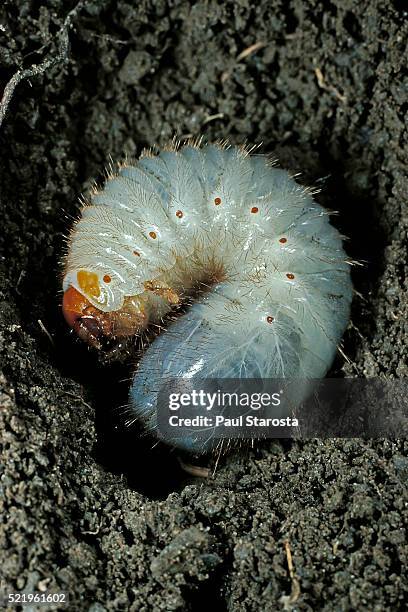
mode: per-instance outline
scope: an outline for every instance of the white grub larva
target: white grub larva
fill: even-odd
[[[82,339],[97,347],[101,337],[120,338],[141,334],[149,326],[160,325],[173,309],[195,297],[189,307],[149,346],[139,362],[130,391],[130,411],[154,432],[157,395],[163,380],[194,375],[200,378],[321,378],[326,374],[348,321],[352,292],[349,263],[343,249],[341,236],[329,222],[328,214],[313,198],[311,192],[297,184],[286,171],[273,167],[268,157],[223,143],[203,146],[199,140],[181,145],[175,142],[157,154],[146,152],[137,162],[121,164],[117,172],[109,175],[102,190],[95,190],[71,233],[65,264],[63,310],[66,319]],[[192,452],[201,452],[190,437],[178,445]],[[196,292],[203,285],[209,288],[207,292]]]

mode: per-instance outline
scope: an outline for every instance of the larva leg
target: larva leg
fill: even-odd
[[[211,474],[211,470],[208,468],[191,464],[183,461],[179,456],[178,461],[182,469],[188,474],[195,477],[206,478],[210,478]]]

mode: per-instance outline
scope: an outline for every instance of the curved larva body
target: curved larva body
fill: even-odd
[[[130,392],[130,408],[154,431],[157,394],[164,380],[177,377],[200,378],[321,378],[327,373],[348,320],[352,291],[349,268],[339,233],[330,225],[326,211],[284,171],[273,167],[265,156],[248,154],[244,149],[214,145],[201,148],[192,144],[177,150],[164,150],[157,156],[144,156],[133,165],[123,165],[116,176],[108,179],[102,191],[94,194],[71,235],[63,288],[68,296],[64,308],[67,319],[85,339],[93,341],[99,334],[126,335],[138,333],[149,324],[156,324],[200,284],[210,284],[210,290],[198,296],[194,303],[153,342],[139,363]],[[184,448],[199,452],[192,437],[181,444]]]

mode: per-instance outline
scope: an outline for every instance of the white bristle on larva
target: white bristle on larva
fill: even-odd
[[[180,148],[174,146],[155,155],[149,154],[132,163],[121,164],[116,176],[108,178],[103,189],[94,193],[71,234],[65,265],[63,309],[67,320],[83,339],[96,345],[100,336],[120,337],[139,334],[149,325],[160,324],[175,306],[185,303],[198,287],[209,286],[209,291],[198,293],[191,306],[152,343],[139,362],[130,392],[130,410],[154,431],[157,395],[163,381],[180,377],[215,378],[321,378],[326,374],[348,321],[352,294],[349,263],[343,249],[341,236],[330,223],[327,212],[286,171],[273,167],[267,156],[250,154],[244,148],[188,143]],[[200,452],[192,437],[178,444],[193,452]]]

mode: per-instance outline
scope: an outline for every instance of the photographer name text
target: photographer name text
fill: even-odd
[[[298,419],[289,416],[282,418],[265,418],[254,415],[242,415],[235,417],[225,417],[221,415],[211,416],[198,415],[193,417],[181,417],[177,415],[171,415],[169,418],[169,425],[172,427],[203,428],[224,427],[257,427],[255,428],[263,427],[267,428],[274,427],[298,427]]]

